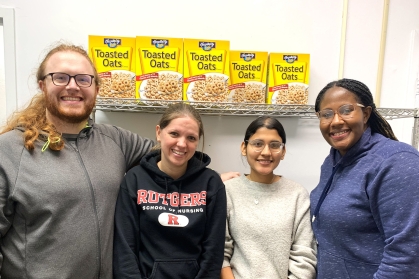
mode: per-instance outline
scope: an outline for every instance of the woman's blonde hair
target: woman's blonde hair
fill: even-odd
[[[0,132],[2,134],[17,128],[23,129],[24,145],[27,150],[33,150],[35,141],[39,139],[48,142],[48,147],[52,150],[60,150],[64,148],[64,142],[62,139],[62,135],[56,130],[55,126],[47,121],[46,114],[46,100],[43,93],[37,93],[32,99],[27,107],[21,110],[15,112],[10,116],[5,125]],[[96,86],[99,86],[100,82],[97,72],[93,64],[86,51],[82,47],[64,43],[60,43],[48,52],[38,68],[36,75],[37,82],[44,79],[45,73],[45,69],[48,59],[54,54],[60,52],[73,52],[78,53],[85,57],[88,60],[92,67],[94,72],[94,81]]]

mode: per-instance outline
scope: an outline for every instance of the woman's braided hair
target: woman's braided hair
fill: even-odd
[[[373,109],[367,123],[371,129],[372,133],[378,133],[390,139],[397,140],[390,125],[382,116],[377,110],[375,105],[373,101],[373,97],[368,87],[363,83],[359,81],[350,79],[341,79],[329,83],[320,91],[316,99],[315,104],[315,110],[317,113],[320,109],[320,104],[327,90],[333,87],[341,87],[346,89],[352,93],[356,96],[358,102],[366,107],[369,106]]]

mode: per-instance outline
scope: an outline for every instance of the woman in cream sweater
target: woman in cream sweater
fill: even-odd
[[[235,178],[225,182],[227,195],[227,221],[224,260],[220,279],[253,279],[294,278],[308,279],[315,278],[316,272],[316,247],[311,227],[309,207],[309,195],[306,189],[299,184],[273,172],[285,156],[286,150],[285,146],[286,138],[284,129],[280,122],[274,118],[266,116],[258,118],[251,123],[247,129],[241,147],[241,154],[245,156],[250,167],[250,174]]]

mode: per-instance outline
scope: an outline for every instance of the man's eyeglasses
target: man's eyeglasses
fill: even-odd
[[[248,143],[255,152],[262,152],[266,145],[264,141],[260,140],[253,140],[249,141],[247,140]],[[273,141],[269,143],[268,144],[269,148],[272,153],[278,153],[282,151],[285,144],[281,142],[277,141]]]
[[[69,75],[70,74],[55,72],[57,73],[49,73],[42,78],[43,81],[46,77],[51,76],[52,81],[54,85],[59,86],[67,86],[73,77],[75,81],[78,86],[86,88],[87,87],[91,87],[94,76],[93,75],[85,74],[78,74],[73,76]]]
[[[331,123],[336,113],[338,114],[341,119],[347,120],[353,117],[353,113],[355,110],[355,105],[351,104],[347,104],[340,106],[337,111],[335,111],[331,109],[325,109],[320,111],[316,113],[319,120],[323,123]],[[356,102],[356,106],[363,108],[365,107],[364,105],[357,103]]]

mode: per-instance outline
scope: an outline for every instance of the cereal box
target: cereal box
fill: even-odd
[[[269,88],[267,100],[267,103],[276,104],[299,104],[306,105],[308,102],[308,93],[310,69],[310,54],[304,54],[276,53],[270,53],[269,58],[269,71],[268,84]]]
[[[231,84],[229,87],[230,93],[228,98],[229,102],[246,103],[265,103],[266,99],[267,68],[268,60],[268,52],[242,51],[230,51],[230,78]]]
[[[136,59],[137,63],[136,70],[136,86],[137,98],[144,100],[182,100],[183,96],[183,39],[179,38],[147,37],[140,36],[136,36]]]
[[[183,99],[190,101],[228,102],[229,68],[229,51],[230,41],[200,39],[184,39],[184,92]]]
[[[89,55],[95,66],[101,79],[101,85],[99,91],[99,96],[103,97],[126,98],[135,98],[135,56],[133,52],[135,48],[135,38],[128,37],[108,36],[97,36],[89,35],[88,43]]]

